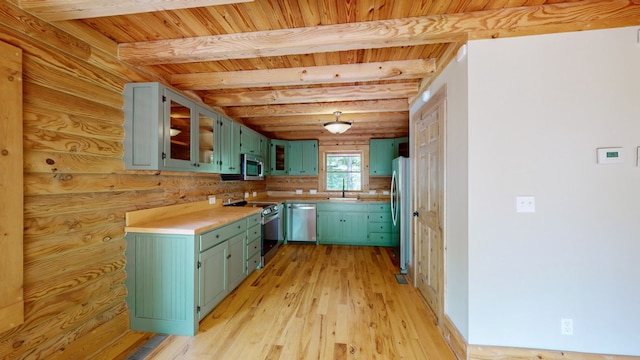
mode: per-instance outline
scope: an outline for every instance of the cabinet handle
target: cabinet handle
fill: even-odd
[[[227,257],[227,259],[230,259],[232,256],[230,253]]]

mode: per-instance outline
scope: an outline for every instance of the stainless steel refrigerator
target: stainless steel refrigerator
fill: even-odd
[[[399,157],[392,160],[392,179],[390,193],[391,208],[395,249],[394,253],[398,260],[401,273],[406,274],[409,261],[411,254],[411,220],[410,165],[410,159],[405,157]]]

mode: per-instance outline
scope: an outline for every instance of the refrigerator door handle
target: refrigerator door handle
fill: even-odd
[[[393,226],[397,225],[398,217],[398,204],[397,183],[398,179],[396,171],[393,171],[390,192],[391,197],[390,204],[392,216]]]

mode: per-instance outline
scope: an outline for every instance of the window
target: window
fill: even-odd
[[[326,190],[331,191],[340,191],[344,190],[351,191],[360,191],[362,188],[362,158],[360,153],[326,153]]]

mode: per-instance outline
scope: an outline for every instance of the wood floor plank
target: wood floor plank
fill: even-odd
[[[149,359],[304,359],[428,359],[451,360],[456,359],[437,329],[433,315],[417,290],[410,285],[398,284],[394,276],[397,272],[385,250],[374,247],[358,247],[299,244],[289,244],[281,247],[278,253],[268,265],[252,274],[229,296],[201,321],[199,333],[194,337],[171,336]]]

